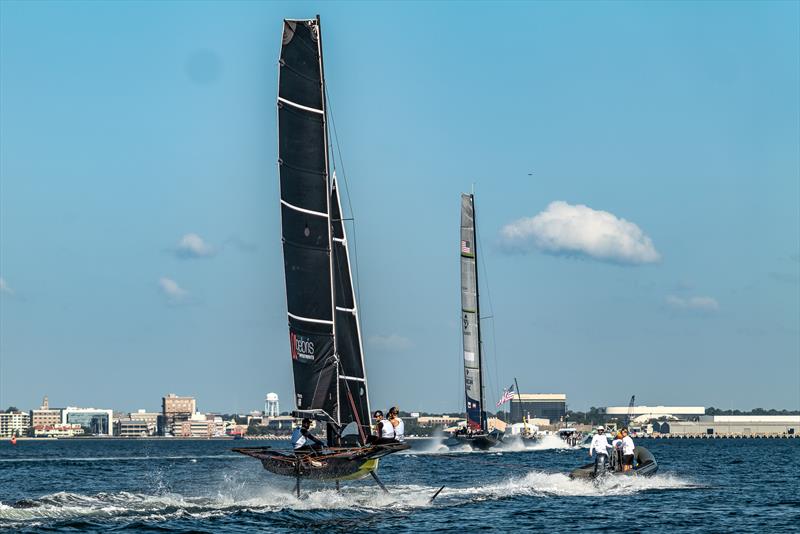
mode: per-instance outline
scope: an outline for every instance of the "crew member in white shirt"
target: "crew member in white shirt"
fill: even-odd
[[[389,420],[384,419],[383,412],[379,410],[375,411],[373,416],[376,422],[375,429],[376,434],[367,437],[367,443],[373,445],[392,443],[396,442],[395,435],[396,435],[394,427]]]
[[[318,451],[324,447],[324,443],[313,435],[310,431],[311,420],[305,417],[302,421],[301,426],[295,429],[292,435],[291,440],[294,452]]]
[[[634,457],[634,452],[635,446],[633,441],[629,434],[627,428],[622,430],[623,437],[622,441],[623,457],[623,471],[628,471],[633,469]]]
[[[404,441],[404,424],[403,420],[399,416],[399,410],[396,406],[392,406],[388,412],[389,421],[392,425],[395,433],[394,437],[397,441],[402,442]]]
[[[595,478],[598,474],[599,466],[602,462],[602,470],[605,471],[608,461],[608,449],[611,448],[605,435],[605,428],[602,426],[598,426],[597,431],[592,440],[589,451],[590,458],[595,453],[594,474]]]

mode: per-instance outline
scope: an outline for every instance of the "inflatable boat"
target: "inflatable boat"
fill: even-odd
[[[627,471],[616,470],[611,468],[599,471],[598,476],[612,475],[615,476],[652,476],[658,471],[658,465],[655,458],[649,450],[643,447],[634,447],[634,468]],[[568,476],[573,479],[588,479],[595,478],[595,474],[594,470],[595,466],[594,462],[573,470]]]

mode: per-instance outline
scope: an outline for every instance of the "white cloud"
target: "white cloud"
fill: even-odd
[[[677,309],[684,309],[710,311],[718,311],[720,307],[718,302],[713,297],[697,296],[684,298],[671,295],[666,298],[666,303],[670,306]]]
[[[215,252],[214,248],[208,244],[198,235],[194,233],[190,233],[184,235],[180,240],[175,249],[176,254],[182,258],[199,258],[212,256]]]
[[[525,252],[533,249],[537,249],[547,253],[584,255],[598,260],[615,263],[640,264],[657,262],[661,258],[650,239],[636,224],[617,217],[612,213],[592,209],[584,205],[571,205],[563,201],[556,201],[549,204],[545,210],[533,217],[520,219],[504,226],[500,231],[500,242],[506,249]]]
[[[400,351],[409,349],[413,347],[413,344],[410,339],[404,337],[397,334],[391,334],[386,336],[376,335],[369,338],[370,345],[378,349],[393,351]]]
[[[163,294],[169,299],[174,302],[180,301],[189,294],[183,289],[172,279],[165,277],[161,277],[159,280],[159,286]]]
[[[14,294],[14,292],[12,288],[8,286],[4,278],[0,277],[0,293],[12,295],[10,294]]]

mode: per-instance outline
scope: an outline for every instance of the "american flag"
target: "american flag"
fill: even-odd
[[[468,241],[462,240],[461,243],[461,252],[464,253],[470,254],[471,253],[470,246],[470,242]]]
[[[496,407],[499,407],[513,398],[514,394],[514,384],[504,390],[503,394],[500,399],[496,404]]]

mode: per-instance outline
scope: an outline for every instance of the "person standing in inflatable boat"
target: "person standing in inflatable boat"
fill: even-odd
[[[600,469],[604,472],[607,467],[609,457],[608,453],[608,449],[611,448],[605,435],[605,428],[602,426],[598,426],[597,431],[592,440],[589,451],[590,458],[595,452],[594,476],[597,476]]]

